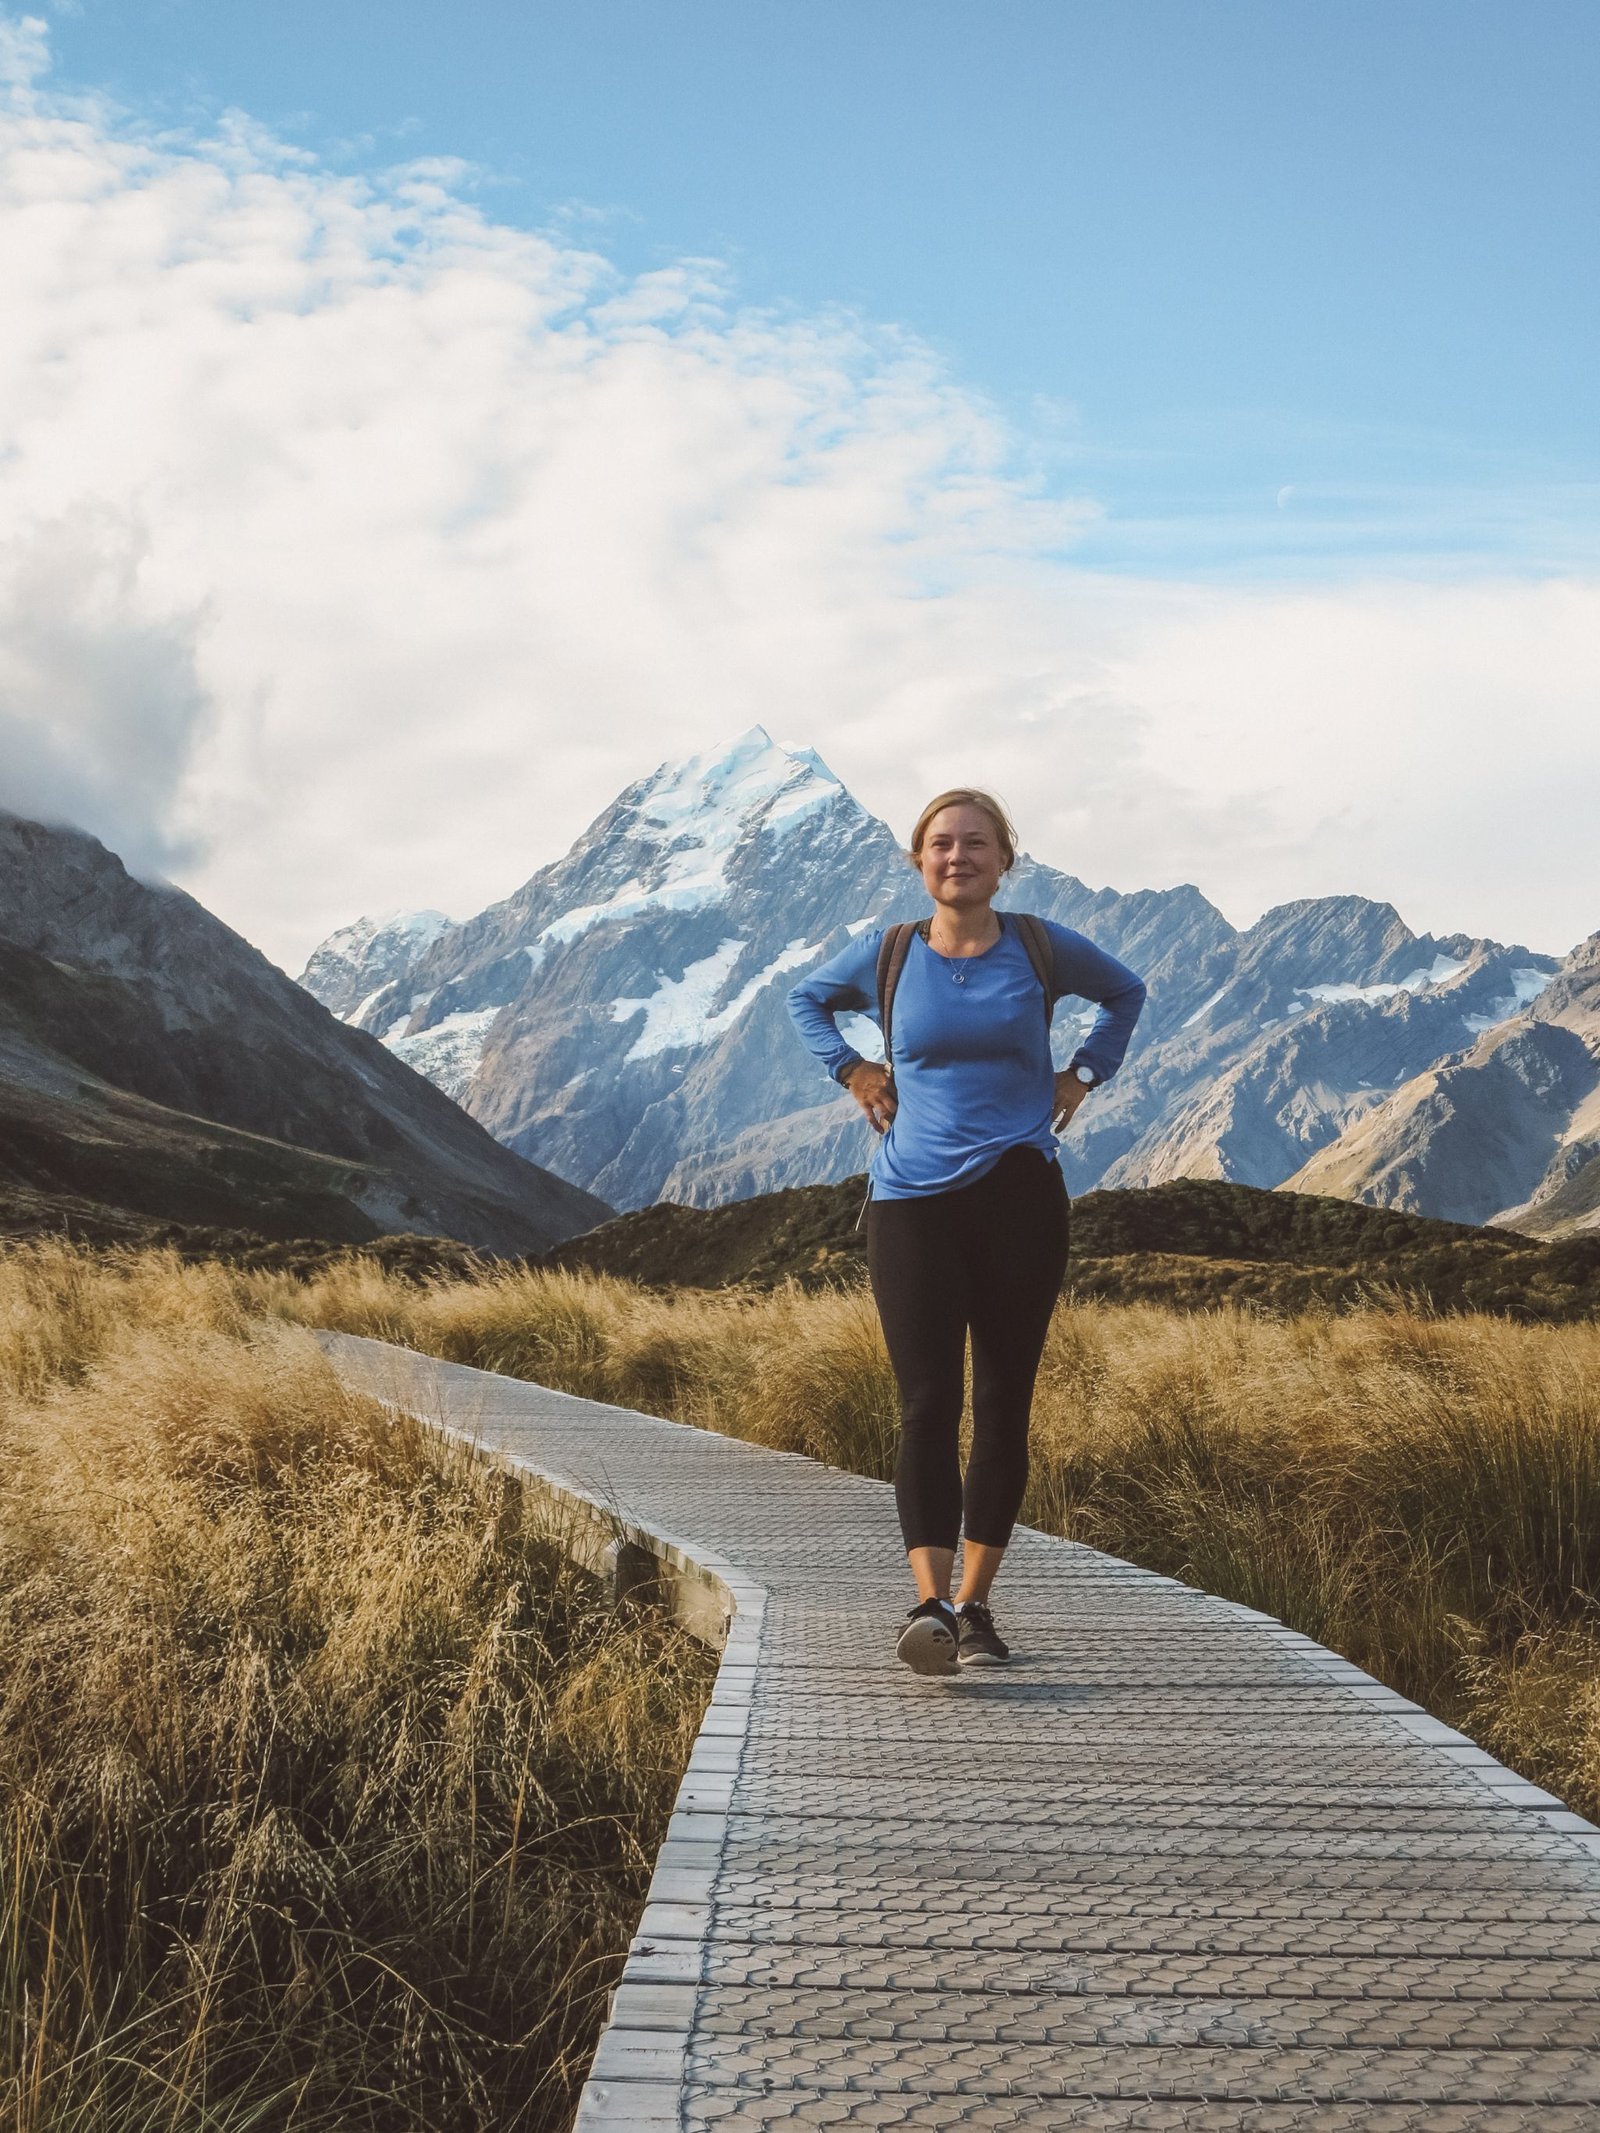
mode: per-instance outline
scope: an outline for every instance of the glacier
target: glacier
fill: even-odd
[[[680,979],[665,979],[649,996],[620,998],[612,1003],[612,1019],[621,1022],[643,1012],[646,1025],[624,1055],[624,1064],[667,1050],[704,1044],[732,1025],[761,990],[780,975],[810,960],[821,947],[797,937],[740,988],[739,992],[720,1009],[710,1006],[731,974],[747,944],[736,935],[721,942],[711,954],[688,965]]]
[[[1295,985],[1293,992],[1306,998],[1331,1002],[1358,1000],[1374,1004],[1404,992],[1416,992],[1446,983],[1467,967],[1467,959],[1438,954],[1430,966],[1413,970],[1396,981],[1366,985],[1343,983],[1317,983]]]
[[[490,1029],[503,1011],[501,1005],[483,1009],[453,1012],[425,1031],[412,1036],[391,1036],[383,1040],[390,1051],[461,1104],[479,1067]]]

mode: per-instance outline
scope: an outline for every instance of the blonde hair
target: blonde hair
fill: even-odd
[[[911,864],[920,868],[923,843],[930,822],[941,809],[952,805],[969,804],[987,813],[993,822],[1002,855],[1002,873],[1010,871],[1016,860],[1016,831],[1004,804],[988,792],[971,788],[954,788],[940,794],[926,804],[917,818],[906,855]]]

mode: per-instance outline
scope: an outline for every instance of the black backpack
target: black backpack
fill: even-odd
[[[928,943],[932,917],[916,921],[903,921],[885,927],[876,962],[876,989],[886,1064],[892,1074],[892,1056],[890,1039],[893,996],[914,932]],[[1041,984],[1047,1030],[1051,1024],[1057,995],[1053,990],[1054,952],[1043,920],[1032,914],[1007,911],[1003,916],[1016,926]]]

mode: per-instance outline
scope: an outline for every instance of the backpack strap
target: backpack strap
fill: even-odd
[[[927,942],[931,928],[931,919],[904,921],[886,927],[881,940],[876,965],[876,989],[886,1065],[892,1073],[891,1027],[893,998],[912,938],[917,932]]]
[[[920,934],[926,944],[930,937],[931,918],[899,922],[884,929],[876,964],[876,989],[886,1062],[892,1072],[891,1028],[893,996],[914,934]],[[1005,916],[1017,929],[1042,988],[1047,1030],[1052,1023],[1055,1000],[1053,947],[1043,920],[1033,914],[1008,911]]]
[[[1025,913],[1007,913],[1018,929],[1044,993],[1046,1027],[1050,1028],[1057,994],[1054,988],[1054,952],[1045,924],[1037,915]]]

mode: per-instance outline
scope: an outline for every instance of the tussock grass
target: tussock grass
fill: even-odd
[[[479,2129],[566,2126],[714,1673],[711,1659],[657,1620],[611,1613],[596,1583],[565,1561],[506,1477],[342,1389],[311,1340],[225,1271],[154,1253],[107,1259],[44,1245],[0,1256],[0,2122],[13,2133],[244,2133],[243,2128]]]
[[[351,1260],[310,1278],[38,1245],[0,1256],[0,2108],[8,2133],[244,2133],[244,2128],[531,2129],[565,2125],[710,1682],[710,1660],[657,1624],[617,1615],[535,1527],[505,1479],[343,1391],[302,1329],[335,1325],[887,1477],[896,1452],[896,1392],[867,1289],[657,1292],[589,1273],[517,1270],[416,1283]],[[1365,1665],[1591,1815],[1600,1815],[1600,1327],[1378,1310],[1279,1317],[1078,1301],[1058,1309],[1040,1372],[1027,1518],[1278,1614]]]
[[[1600,1324],[1526,1325],[1487,1315],[1429,1316],[1400,1306],[1274,1318],[1228,1307],[1196,1312],[1078,1300],[1059,1306],[1040,1368],[1025,1519],[1261,1608],[1339,1650],[1593,1816],[1600,1817]],[[648,1291],[609,1276],[518,1269],[477,1282],[410,1286],[357,1267],[300,1284],[247,1276],[255,1307],[389,1339],[887,1477],[896,1449],[896,1394],[871,1297],[865,1286],[805,1293],[794,1282],[772,1291]]]

